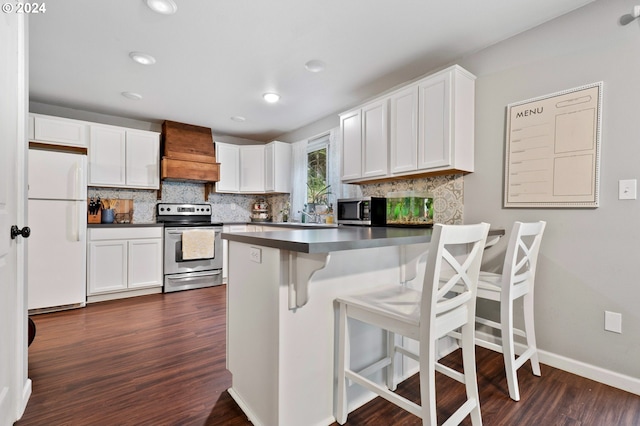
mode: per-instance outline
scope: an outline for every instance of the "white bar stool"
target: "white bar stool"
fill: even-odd
[[[470,414],[473,426],[482,425],[476,374],[474,335],[475,299],[481,260],[490,224],[483,223],[475,225],[435,225],[427,257],[427,262],[422,293],[398,284],[378,287],[368,292],[340,297],[335,300],[338,304],[337,391],[335,414],[338,423],[343,424],[347,421],[348,408],[346,394],[347,380],[356,383],[421,418],[423,425],[435,426],[437,422],[435,386],[435,370],[465,384],[467,401],[454,412],[444,424],[449,425],[458,424]],[[387,357],[357,372],[350,370],[348,317],[373,325],[390,332],[392,343],[394,332],[419,341],[419,355],[394,345],[389,345]],[[419,361],[420,378],[421,406],[394,393],[392,362],[396,351]],[[435,350],[437,340],[455,329],[461,329],[461,339],[464,372],[462,373],[438,363]],[[381,368],[388,368],[386,387],[364,377]],[[455,284],[464,289],[458,294],[449,293]],[[443,270],[447,270],[447,279],[441,282]]]
[[[535,336],[534,319],[534,287],[537,258],[546,222],[540,221],[531,223],[515,222],[512,229],[504,261],[502,274],[481,271],[478,286],[477,297],[500,302],[500,323],[477,316],[476,322],[500,331],[499,344],[481,337],[480,333],[476,333],[476,344],[503,354],[510,397],[517,402],[520,398],[517,376],[517,370],[529,359],[535,376],[541,375]],[[524,330],[514,327],[514,301],[523,297]],[[526,348],[522,354],[516,358],[515,349],[515,335],[525,338]]]

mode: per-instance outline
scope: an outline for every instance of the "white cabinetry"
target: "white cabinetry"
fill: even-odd
[[[357,110],[349,112],[341,116],[341,131],[343,140],[342,171],[342,179],[373,178],[388,175],[388,132],[387,128],[388,118],[388,99],[385,98],[363,106]]]
[[[133,226],[114,228],[88,228],[88,301],[96,301],[127,297],[143,294],[158,293],[162,291],[163,280],[162,253],[163,248],[162,235],[162,227],[137,227]]]
[[[90,129],[89,160],[89,186],[122,187],[159,189],[159,134],[155,132],[129,129],[113,126],[91,124]]]
[[[248,145],[240,147],[240,192],[265,192],[264,180],[265,178],[264,172],[265,168],[265,149],[264,145]]]
[[[273,141],[265,146],[265,190],[268,192],[291,193],[291,160],[292,152],[290,144],[277,141]]]
[[[216,192],[226,192],[237,193],[240,189],[240,147],[237,145],[222,143],[216,143],[216,158],[220,165],[220,178],[216,185]]]
[[[287,193],[291,191],[291,145],[283,142],[275,141],[265,145],[235,145],[223,143],[216,143],[216,155],[220,165],[220,180],[216,185],[216,191],[222,193],[268,193],[272,192]]]
[[[87,147],[88,143],[89,125],[87,122],[37,114],[29,114],[29,137],[30,141],[81,147]]]
[[[400,91],[390,96],[390,173],[400,173],[413,171],[417,169],[417,146],[418,142],[417,135],[418,88],[413,86]]]
[[[90,133],[89,160],[89,186],[125,186],[126,182],[126,131],[120,128],[109,126],[102,126],[92,125]]]
[[[362,175],[362,127],[361,112],[359,109],[340,115],[340,129],[342,140],[341,165],[341,174],[342,180],[359,179]]]
[[[472,172],[474,168],[474,109],[475,77],[459,66],[453,66],[395,91],[375,101],[340,116],[343,145],[342,180],[346,182],[361,182],[376,179],[448,173]],[[388,141],[389,156],[384,145]],[[359,137],[361,141],[360,152],[357,144]],[[388,103],[389,115],[385,112]],[[390,162],[385,170],[387,158]]]
[[[369,178],[384,176],[388,173],[388,133],[387,129],[388,117],[388,101],[385,97],[385,99],[371,103],[362,107],[362,177]]]
[[[132,130],[126,130],[126,187],[159,189],[159,135],[155,132]]]

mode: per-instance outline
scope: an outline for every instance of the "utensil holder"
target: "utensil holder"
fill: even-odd
[[[101,220],[102,223],[113,223],[115,218],[115,213],[113,209],[102,209],[102,213]]]

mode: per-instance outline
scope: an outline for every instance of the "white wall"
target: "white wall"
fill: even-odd
[[[630,13],[636,2],[628,0],[599,0],[581,9],[466,58],[459,63],[478,77],[476,84],[476,172],[465,176],[465,222],[489,221],[494,226],[509,229],[514,221],[546,220],[548,224],[540,255],[535,298],[538,347],[548,353],[547,362],[561,364],[559,356],[639,379],[640,367],[640,200],[618,200],[618,179],[640,179],[640,20],[623,27],[619,22],[620,16]],[[506,104],[598,81],[604,81],[600,199],[600,207],[596,209],[506,209],[502,207]],[[622,313],[622,335],[604,331],[604,310]],[[640,394],[640,383],[631,380],[631,390]]]

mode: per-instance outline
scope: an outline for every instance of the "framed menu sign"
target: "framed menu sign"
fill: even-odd
[[[560,92],[508,105],[506,139],[504,207],[599,207],[599,173],[602,95],[603,83],[599,82]]]

